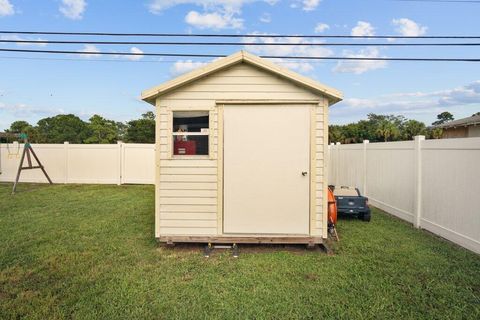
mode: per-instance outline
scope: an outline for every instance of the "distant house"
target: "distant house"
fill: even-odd
[[[455,138],[476,137],[480,137],[480,112],[470,117],[460,119],[434,126],[434,128],[439,128],[443,129],[442,138]]]

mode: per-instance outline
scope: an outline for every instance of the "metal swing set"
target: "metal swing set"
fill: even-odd
[[[53,184],[43,165],[34,151],[31,145],[28,140],[28,135],[24,133],[0,133],[0,139],[4,138],[7,141],[6,145],[7,147],[8,159],[18,159],[19,155],[20,157],[20,160],[17,172],[12,191],[12,194],[15,194],[17,185],[19,181],[22,170],[41,169],[50,184]],[[15,139],[23,140],[23,150],[20,156],[20,144],[17,141],[16,147],[11,148],[7,140],[13,140]],[[37,164],[35,165],[33,164],[32,159],[32,155]],[[0,175],[2,173],[2,167],[0,162]],[[0,149],[0,160],[1,162],[1,147]],[[28,162],[24,165],[25,160]]]

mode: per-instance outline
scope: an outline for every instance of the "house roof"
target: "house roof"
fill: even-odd
[[[141,99],[151,104],[155,105],[155,100],[158,96],[166,93],[186,84],[187,84],[221,70],[240,63],[246,63],[267,71],[286,79],[315,92],[320,93],[328,98],[333,104],[342,100],[343,96],[341,92],[302,75],[277,65],[267,60],[254,55],[242,50],[231,55],[217,60],[203,67],[194,70],[188,73],[173,79],[162,84],[146,90],[142,92]]]
[[[457,127],[467,126],[476,125],[480,125],[480,113],[477,113],[469,117],[451,121],[439,125],[433,126],[436,128],[444,128],[442,129]]]

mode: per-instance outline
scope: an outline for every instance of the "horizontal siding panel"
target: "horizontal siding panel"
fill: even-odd
[[[217,221],[215,220],[162,220],[161,218],[160,222],[160,226],[166,228],[216,228],[217,226]]]
[[[182,90],[178,90],[177,92],[219,92],[217,91],[226,92],[273,92],[271,93],[280,92],[296,92],[303,93],[305,90],[290,84],[265,84],[261,83],[257,84],[256,83],[240,84],[227,84],[223,83],[221,84],[198,84],[192,85],[187,87]]]
[[[165,182],[160,184],[160,189],[163,190],[217,190],[217,183],[215,182]]]
[[[165,151],[161,152],[163,151],[159,152],[160,159],[168,159],[170,156],[169,152]]]
[[[217,198],[203,198],[181,197],[164,197],[160,196],[159,202],[160,204],[183,205],[213,205],[217,204]]]
[[[270,92],[238,92],[234,91],[228,92],[227,91],[221,92],[195,92],[182,91],[178,92],[175,92],[166,97],[170,100],[213,100],[236,99],[244,99],[248,100],[263,99],[286,100],[295,100],[316,99],[319,98],[312,93],[306,92],[277,92],[273,94]]]
[[[184,197],[201,198],[205,198],[216,197],[217,195],[217,191],[215,190],[163,190],[159,193],[161,197]]]
[[[217,162],[216,160],[204,159],[196,159],[192,158],[187,160],[183,159],[175,159],[162,161],[161,166],[165,168],[183,168],[187,167],[198,168],[216,168],[217,166]]]
[[[219,77],[223,77],[227,76],[232,77],[246,77],[244,76],[253,77],[267,77],[265,76],[273,77],[267,72],[259,69],[253,66],[240,64],[216,73],[215,76]],[[197,83],[198,83],[202,81],[198,81]]]
[[[323,160],[316,160],[316,166],[317,168],[315,170],[315,174],[318,176],[323,176]]]
[[[215,212],[161,212],[160,215],[160,219],[169,220],[217,220],[217,213]]]
[[[160,166],[160,174],[163,175],[182,175],[180,174],[187,175],[216,175],[217,173],[217,168],[215,167],[190,167],[186,166],[180,167],[164,167],[163,164],[166,161],[162,161],[161,165]],[[185,160],[185,164],[189,161]]]
[[[167,122],[169,119],[169,115],[168,111],[164,108],[161,108],[159,114],[158,114],[160,122]]]
[[[160,136],[159,141],[160,145],[167,145],[169,141],[169,138],[166,136]]]
[[[216,182],[217,180],[217,175],[200,175],[178,174],[176,175],[161,175],[160,178],[160,183],[165,182]]]
[[[240,77],[231,76],[213,75],[200,81],[202,85],[251,85],[252,83],[256,83],[260,85],[282,85],[286,84],[286,80],[281,79],[276,77],[271,77],[267,75],[259,76],[238,76]]]
[[[185,227],[181,228],[175,227],[162,227],[160,224],[160,233],[162,236],[166,236],[173,235],[171,236],[180,235],[190,236],[195,235],[217,235],[217,228],[208,228],[204,227],[200,228]]]
[[[180,204],[182,205],[176,204],[171,205],[169,204],[162,204],[164,205],[160,205],[160,213],[174,213],[178,212],[187,213],[193,213],[197,214],[204,213],[216,213],[217,209],[217,205],[216,204],[212,205],[196,205]]]

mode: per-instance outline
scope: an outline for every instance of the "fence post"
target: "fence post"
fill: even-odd
[[[414,175],[415,173],[414,202],[414,222],[413,220],[414,227],[419,228],[421,227],[422,205],[422,158],[421,153],[422,143],[425,139],[425,136],[420,135],[414,137],[414,160],[415,170]]]
[[[365,197],[366,195],[367,197],[367,146],[369,142],[369,140],[363,140],[363,171],[362,173],[363,177],[362,182],[363,180],[363,187],[362,191]]]
[[[335,184],[335,180],[334,171],[335,170],[334,163],[333,155],[334,151],[334,144],[335,143],[331,142],[328,148],[328,158],[329,164],[328,162],[329,173],[328,178],[327,185],[333,185]]]
[[[65,171],[64,178],[64,184],[68,184],[68,174],[69,152],[69,143],[70,142],[66,141],[64,143],[64,167]]]
[[[335,148],[336,150],[336,164],[337,164],[335,168],[335,176],[336,180],[335,181],[335,185],[336,185],[340,184],[339,179],[340,161],[340,147],[341,143],[340,142],[336,142]]]
[[[122,156],[123,158],[122,146],[123,142],[121,141],[117,141],[118,151],[118,178],[117,185],[121,185],[123,181],[123,172],[122,167],[123,161]]]

